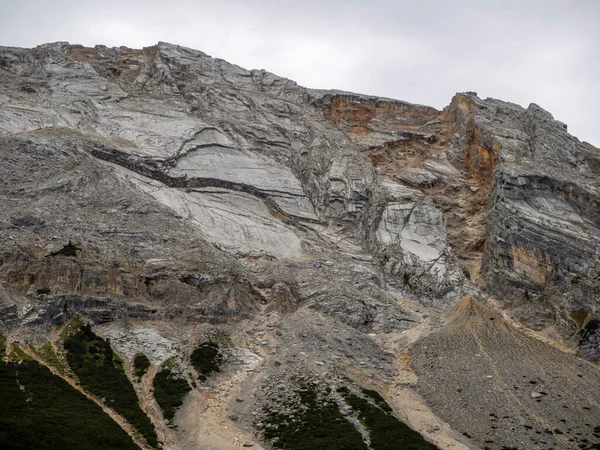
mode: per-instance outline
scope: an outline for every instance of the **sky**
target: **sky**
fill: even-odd
[[[600,125],[596,113],[600,98],[600,0],[260,0],[161,0],[104,0],[100,1],[66,0],[0,0],[0,46],[32,47],[46,42],[67,41],[73,44],[142,47],[164,41],[197,49],[248,69],[265,69],[310,88],[338,89],[393,98],[444,108],[456,92],[475,91],[481,98],[492,97],[526,106],[536,103],[567,124],[571,134],[600,148]]]

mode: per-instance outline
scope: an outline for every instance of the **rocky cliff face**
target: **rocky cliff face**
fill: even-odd
[[[557,326],[565,336],[578,331],[578,327],[598,317],[600,296],[599,259],[599,177],[594,162],[599,150],[577,140],[567,133],[565,124],[557,121],[547,112],[532,104],[527,109],[497,101],[469,99],[469,119],[473,132],[466,150],[467,170],[474,166],[491,188],[487,209],[484,253],[481,271],[487,290],[511,306],[516,316],[526,324],[536,329]]]
[[[542,407],[531,420],[548,432],[544,440],[531,431],[514,440],[516,419],[529,406],[516,402],[514,421],[488,426],[448,414],[459,400],[463,409],[478,414],[479,400],[453,398],[457,386],[447,386],[427,372],[436,369],[425,336],[446,353],[446,342],[463,342],[465,334],[447,332],[446,315],[466,296],[479,307],[496,309],[492,331],[501,323],[502,339],[485,341],[473,336],[493,367],[515,358],[503,342],[523,340],[524,358],[532,358],[538,345],[559,362],[544,368],[549,377],[564,360],[585,368],[586,381],[551,388],[582,399],[600,378],[597,368],[578,361],[573,353],[597,363],[600,359],[598,318],[600,314],[600,150],[569,135],[565,126],[535,104],[525,108],[493,99],[480,100],[475,93],[457,94],[443,111],[395,100],[336,91],[309,90],[266,71],[249,71],[197,51],[165,43],[141,50],[98,46],[92,49],[57,42],[32,49],[0,48],[0,226],[4,238],[0,250],[0,326],[9,339],[50,340],[54,329],[76,315],[92,321],[105,336],[119,336],[126,359],[139,351],[155,353],[154,341],[138,338],[155,332],[181,355],[200,334],[227,333],[233,354],[254,354],[252,368],[220,375],[211,387],[219,402],[193,390],[189,401],[203,408],[203,424],[195,423],[187,403],[177,417],[182,428],[212,435],[206,448],[233,448],[244,440],[259,445],[278,445],[257,431],[248,405],[264,404],[249,395],[232,402],[239,390],[287,385],[291,375],[326,380],[349,375],[356,384],[382,391],[396,414],[441,448],[549,448],[570,448],[573,441],[555,432],[563,418]],[[198,441],[155,420],[167,448],[196,448]],[[499,370],[489,383],[506,390],[517,372]],[[478,374],[454,373],[459,385],[471,377],[487,377],[487,364],[472,364]],[[594,400],[586,407],[593,426],[600,424],[599,404]],[[572,428],[592,442],[594,434],[575,416]],[[224,422],[221,416],[232,409],[243,418]],[[525,363],[518,368],[526,378],[532,369]],[[467,367],[473,352],[460,352]],[[70,240],[77,250],[63,250]],[[473,320],[486,322],[479,311]]]

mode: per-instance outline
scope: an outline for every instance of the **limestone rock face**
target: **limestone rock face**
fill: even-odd
[[[457,96],[450,107],[455,109],[470,137],[465,149],[457,136],[453,158],[466,160],[466,169],[489,189],[490,195],[486,219],[486,238],[482,268],[482,273],[489,291],[507,300],[521,319],[534,328],[545,328],[556,324],[568,334],[598,315],[600,311],[600,279],[598,271],[600,264],[600,178],[593,160],[598,150],[569,135],[564,124],[553,119],[552,115],[533,103],[526,109],[496,100],[482,101],[473,97]],[[530,321],[532,310],[544,310],[545,320]]]
[[[396,100],[338,91],[311,90],[264,70],[247,70],[195,50],[162,42],[141,50],[100,46],[90,48],[59,42],[30,49],[0,48],[0,333],[16,336],[49,331],[75,316],[92,321],[126,358],[144,351],[155,364],[188,358],[193,341],[210,332],[226,334],[240,354],[253,355],[252,371],[262,372],[258,378],[235,373],[214,399],[224,399],[234,385],[251,393],[257,383],[303,376],[305,370],[322,379],[347,371],[408,402],[395,405],[419,431],[442,448],[480,448],[489,444],[541,449],[535,430],[514,440],[508,422],[496,432],[469,431],[467,419],[446,424],[433,413],[448,417],[455,405],[442,403],[446,397],[478,412],[479,402],[448,393],[431,400],[434,410],[414,417],[416,397],[409,392],[415,382],[406,351],[412,347],[421,384],[435,357],[419,338],[428,334],[437,347],[457,351],[470,328],[456,339],[452,322],[439,331],[447,313],[464,297],[479,312],[477,334],[487,337],[487,319],[505,339],[521,340],[523,329],[595,362],[600,360],[600,150],[569,135],[565,125],[535,104],[527,108],[469,93],[457,94],[443,111]],[[234,440],[218,415],[201,426],[184,414],[191,431],[213,426],[215,448],[227,448]],[[193,432],[177,439],[172,429],[162,430],[171,448],[193,448]],[[520,358],[486,339],[495,362]],[[242,425],[253,404],[248,398],[234,415]],[[431,384],[419,388],[428,395],[457,387]],[[574,398],[585,398],[585,382],[571,385]],[[552,423],[559,416],[541,407],[541,423]],[[552,443],[558,448],[570,448],[560,435]],[[528,359],[537,347],[524,339]],[[471,353],[454,358],[468,366]],[[488,319],[487,308],[503,308]],[[189,403],[182,410],[197,411],[197,403]],[[576,356],[565,354],[556,360],[574,360]],[[232,408],[224,400],[213,408]],[[598,418],[597,404],[589,415]]]
[[[384,257],[388,262],[384,265],[389,269],[391,274],[396,278],[401,274],[404,278],[404,282],[414,289],[421,288],[430,288],[435,296],[439,297],[454,289],[462,283],[464,276],[461,270],[457,270],[458,264],[453,260],[451,250],[447,243],[444,219],[442,212],[431,205],[421,202],[407,203],[390,203],[385,207],[378,227],[376,236]]]
[[[56,42],[32,50],[3,49],[4,89],[1,129],[15,140],[26,139],[39,145],[69,141],[75,154],[91,156],[99,170],[104,167],[140,196],[166,208],[209,243],[237,257],[299,258],[315,252],[322,254],[343,247],[353,247],[352,253],[371,253],[364,245],[373,238],[364,223],[372,220],[371,210],[385,195],[365,148],[413,139],[404,132],[385,129],[391,121],[407,127],[419,126],[439,115],[435,109],[385,99],[307,90],[289,81],[261,71],[247,71],[194,50],[163,43],[145,50],[109,49],[101,46],[91,49]],[[432,275],[434,284],[453,270],[439,256],[450,251],[445,242],[442,214],[432,206],[418,205],[400,236],[378,242],[380,247],[398,246],[403,255],[390,273],[398,279],[399,265]],[[386,222],[389,213],[403,204],[390,204],[383,214]],[[434,297],[441,295],[437,287],[427,286]],[[422,237],[432,242],[421,244]]]

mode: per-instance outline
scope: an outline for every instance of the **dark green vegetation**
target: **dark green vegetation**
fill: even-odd
[[[65,340],[64,345],[67,355],[67,360],[71,368],[85,389],[97,397],[106,399],[106,404],[125,417],[130,424],[141,434],[152,447],[157,447],[157,437],[153,425],[139,406],[138,399],[132,385],[123,370],[122,363],[112,350],[108,342],[94,334],[89,324],[83,326]]]
[[[582,345],[586,343],[589,339],[591,335],[599,332],[600,326],[600,319],[592,319],[579,331],[580,337],[579,344]]]
[[[148,358],[142,353],[137,353],[134,358],[134,372],[137,377],[139,382],[150,366],[150,362]]]
[[[69,241],[67,245],[64,246],[59,250],[55,252],[50,253],[49,257],[50,256],[61,256],[59,255],[68,256],[72,256],[77,257],[77,251],[82,251],[80,250],[82,249],[75,245],[70,241]]]
[[[19,363],[0,361],[0,449],[49,449],[74,450],[119,449],[128,450],[139,449],[130,438],[100,407],[80,393],[59,377],[54,375],[45,367],[32,360],[24,360]]]
[[[384,399],[377,391],[368,389],[361,389],[362,393],[374,401],[376,405],[384,411],[390,413],[392,413],[392,409],[387,403]]]
[[[577,324],[580,327],[584,325],[588,317],[588,313],[587,311],[583,309],[579,309],[579,310],[572,311],[570,314],[572,320],[574,320]]]
[[[369,431],[371,446],[374,450],[395,450],[399,449],[408,450],[434,450],[438,448],[427,441],[418,433],[399,420],[390,413],[391,409],[379,394],[375,397],[370,390],[368,395],[378,406],[373,405],[367,400],[358,396],[343,386],[337,390],[358,415],[359,419],[367,429]],[[383,408],[378,405],[382,401],[387,407]]]
[[[584,279],[579,275],[575,275],[571,280],[571,284],[578,284]]]
[[[153,380],[154,392],[154,396],[157,402],[162,409],[164,418],[168,420],[172,420],[178,407],[182,404],[185,397],[191,389],[186,380],[179,377],[169,369],[165,368],[158,372]]]
[[[266,439],[278,438],[273,445],[277,448],[300,450],[311,450],[315,449],[330,450],[366,450],[367,447],[358,431],[340,412],[337,405],[334,401],[328,401],[321,396],[313,384],[301,385],[297,393],[303,406],[296,411],[293,417],[271,411],[265,420],[264,435]]]
[[[320,390],[316,384],[300,383],[299,388],[295,393],[299,401],[287,401],[286,406],[291,407],[292,413],[269,412],[264,420],[258,424],[264,438],[271,441],[274,447],[284,449],[307,450],[316,448],[331,450],[355,450],[367,448],[358,429],[341,414],[337,402],[331,398],[331,389]],[[362,388],[361,393],[355,393],[346,387],[340,387],[337,391],[357,414],[358,418],[369,432],[370,444],[374,450],[437,450],[436,446],[428,442],[419,434],[393,416],[391,408],[377,391]]]
[[[218,344],[214,342],[205,342],[200,344],[192,353],[190,358],[192,364],[199,374],[199,379],[205,382],[210,374],[215,372],[219,372],[223,361],[222,355],[220,353]]]

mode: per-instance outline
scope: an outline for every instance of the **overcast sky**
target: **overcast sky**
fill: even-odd
[[[340,89],[395,98],[443,108],[458,91],[476,91],[482,98],[493,97],[527,106],[531,102],[537,103],[569,126],[569,131],[579,138],[600,147],[600,120],[597,113],[600,100],[600,0],[295,0],[220,0],[174,0],[30,1],[0,0],[0,45],[27,47],[60,40],[91,46],[98,44],[141,48],[165,41],[198,49],[249,69],[265,69],[309,87]]]

